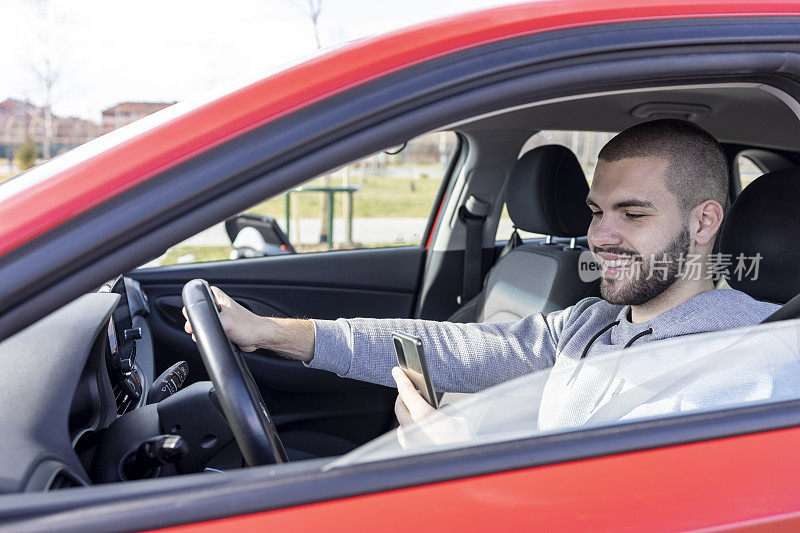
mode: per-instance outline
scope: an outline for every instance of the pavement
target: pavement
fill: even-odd
[[[421,242],[423,233],[427,224],[427,218],[354,218],[353,223],[353,241],[365,245],[388,244],[417,244]],[[224,224],[220,223],[182,242],[178,246],[229,246],[231,243],[224,228]],[[321,220],[314,218],[304,218],[300,221],[300,229],[299,240],[300,244],[310,245],[319,243]],[[340,242],[345,240],[345,219],[339,218],[334,220],[334,242]],[[511,220],[503,217],[500,221],[497,233],[499,239],[506,239],[512,232]],[[290,227],[290,240],[294,243],[298,243],[296,223]],[[286,221],[281,221],[282,228]]]
[[[364,245],[387,244],[419,244],[427,224],[427,218],[354,218],[353,223],[353,241]],[[224,228],[224,224],[220,223],[182,242],[178,246],[225,246],[231,243]],[[308,245],[319,243],[321,220],[312,218],[304,218],[299,220],[300,225],[299,243]],[[344,241],[346,234],[345,219],[334,219],[334,242]],[[293,221],[290,231],[290,242],[298,243],[298,234],[296,225]],[[285,221],[280,221],[283,229]]]

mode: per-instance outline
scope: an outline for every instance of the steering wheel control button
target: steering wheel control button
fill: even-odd
[[[180,361],[170,367],[154,380],[148,392],[147,399],[147,404],[157,403],[179,391],[182,387],[188,375],[188,364],[184,361]]]

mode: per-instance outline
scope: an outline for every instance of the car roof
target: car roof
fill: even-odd
[[[800,119],[784,101],[789,96],[780,94],[776,89],[755,83],[741,83],[690,87],[650,88],[558,99],[515,108],[472,119],[456,126],[459,131],[466,132],[477,130],[560,130],[618,132],[645,120],[664,117],[673,118],[687,118],[680,113],[698,113],[693,119],[721,142],[746,146],[800,152]]]

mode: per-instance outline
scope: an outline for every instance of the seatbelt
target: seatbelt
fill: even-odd
[[[679,378],[696,379],[699,370],[708,365],[716,364],[725,350],[717,350],[712,352],[648,380],[619,395],[613,397],[608,401],[600,406],[583,424],[605,423],[618,420],[623,416],[665,390],[669,387],[673,387],[679,382]]]
[[[482,280],[482,242],[483,224],[489,212],[491,205],[471,195],[459,209],[459,218],[466,224],[466,238],[463,275],[463,288],[459,303],[463,303],[471,299],[480,291]]]
[[[800,294],[798,294],[760,323],[766,323],[797,318],[800,316]]]

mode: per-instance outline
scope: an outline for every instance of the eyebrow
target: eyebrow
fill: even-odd
[[[632,207],[650,208],[654,208],[653,203],[647,200],[637,199],[628,199],[622,201],[616,202],[612,207],[614,210],[623,208]],[[591,198],[587,197],[586,202],[589,206],[599,207]]]

